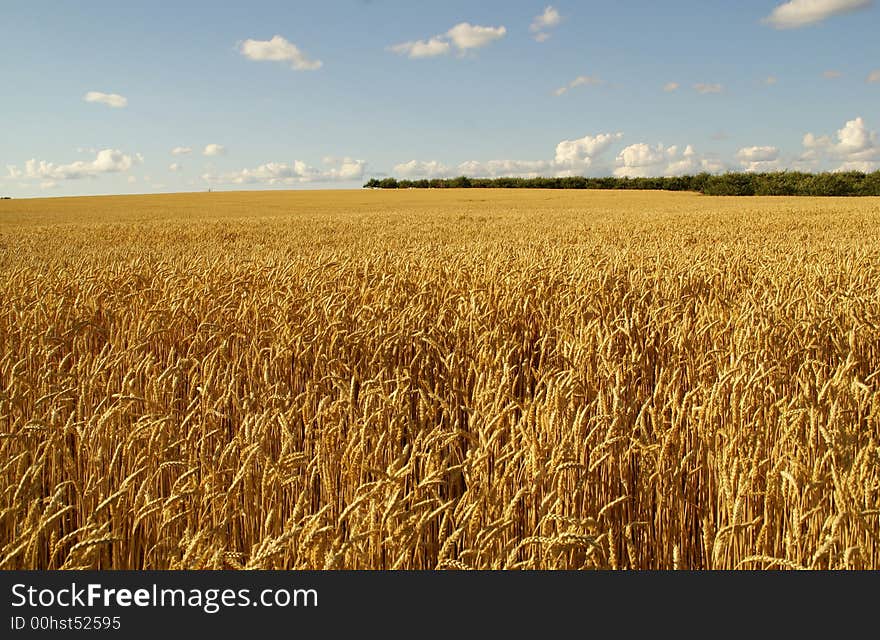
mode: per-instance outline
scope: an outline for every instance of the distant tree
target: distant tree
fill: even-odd
[[[448,179],[425,179],[415,180],[388,178],[381,180],[371,179],[363,186],[371,188],[491,188],[588,189],[641,189],[700,192],[708,195],[819,196],[880,196],[880,170],[867,174],[860,172],[808,173],[788,171],[758,173],[730,172],[718,175],[713,175],[705,172],[695,175],[660,177],[611,177],[588,178],[581,176],[520,178],[522,177],[470,178],[464,176]]]

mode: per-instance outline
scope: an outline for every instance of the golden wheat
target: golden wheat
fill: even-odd
[[[684,193],[453,191],[227,193],[0,201],[0,568],[178,569],[185,568],[579,569],[880,568],[880,199],[712,198]]]

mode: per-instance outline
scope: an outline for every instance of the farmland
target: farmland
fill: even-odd
[[[336,569],[880,569],[880,198],[713,197],[684,192],[445,190],[241,192],[0,201],[0,568],[164,569],[293,568]]]

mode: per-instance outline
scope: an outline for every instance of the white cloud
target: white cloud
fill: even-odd
[[[536,177],[553,173],[553,162],[541,160],[493,160],[482,162],[472,160],[461,163],[457,166],[456,175],[466,175],[472,177]]]
[[[314,172],[306,164],[300,161],[295,161],[291,164],[280,162],[272,162],[261,165],[253,169],[246,168],[236,172],[225,174],[225,180],[237,184],[263,183],[268,184],[288,184],[308,178]]]
[[[485,27],[464,22],[456,25],[449,30],[446,34],[457,48],[464,52],[470,49],[479,48],[487,45],[494,41],[504,37],[506,30],[505,26],[493,27]]]
[[[775,170],[780,168],[779,153],[779,148],[772,146],[753,146],[740,148],[736,156],[745,171],[750,172],[761,172]]]
[[[239,171],[219,175],[209,173],[203,174],[202,179],[210,183],[231,184],[240,184],[292,185],[300,183],[311,182],[355,181],[363,178],[366,167],[365,161],[346,158],[325,158],[326,167],[322,169],[309,166],[303,161],[295,160],[291,163],[279,162],[270,162],[251,169],[246,168]]]
[[[324,170],[320,175],[319,180],[326,181],[330,180],[347,181],[359,180],[363,178],[366,167],[366,162],[362,160],[358,160],[347,157],[342,158],[325,158],[324,163],[333,166]]]
[[[46,181],[44,181],[40,183],[40,188],[45,190],[48,189],[53,189],[58,187],[58,183],[54,181],[50,180]]]
[[[288,62],[293,70],[316,70],[322,67],[322,61],[310,59],[295,45],[278,34],[267,41],[249,39],[242,42],[239,49],[240,53],[250,60],[259,61],[269,61]]]
[[[653,147],[645,143],[637,143],[626,147],[618,155],[616,160],[617,166],[613,174],[618,177],[646,177],[675,176],[698,173],[704,171],[716,173],[725,169],[724,164],[714,159],[699,156],[691,145],[687,145],[682,151],[676,146],[664,147],[661,143]]]
[[[708,154],[700,160],[700,170],[706,172],[715,174],[724,172],[728,170],[728,166],[721,160],[716,157],[712,157]]]
[[[530,26],[530,32],[538,32],[557,26],[561,21],[561,16],[558,11],[552,6],[547,6],[541,15],[536,16]]]
[[[127,180],[129,184],[133,184],[137,182],[137,178],[134,176],[128,176]]]
[[[865,173],[869,173],[880,170],[880,162],[874,161],[866,161],[849,161],[845,162],[832,171],[837,172],[857,171]]]
[[[178,163],[171,163],[168,168],[170,172],[177,172],[181,171],[183,167]]]
[[[799,28],[819,23],[831,17],[869,7],[873,4],[872,0],[792,0],[776,7],[769,16],[765,17],[762,22],[770,25],[777,29],[790,29]]]
[[[203,155],[208,156],[220,156],[226,154],[226,148],[220,144],[213,143],[205,146],[203,151]]]
[[[623,133],[604,133],[593,136],[586,135],[582,138],[573,140],[564,140],[558,143],[556,147],[554,162],[560,168],[571,169],[586,168],[592,165],[594,158],[600,155],[611,146],[613,142],[623,137]]]
[[[849,121],[837,132],[838,142],[834,148],[836,152],[853,160],[858,160],[876,156],[879,150],[877,132],[868,130],[861,116]],[[860,155],[864,157],[854,157]]]
[[[127,106],[128,102],[127,98],[118,94],[110,94],[94,91],[88,91],[83,97],[84,101],[92,103],[101,103],[113,108],[123,108]]]
[[[435,160],[425,161],[414,160],[394,166],[393,171],[396,176],[407,178],[434,178],[464,175],[471,177],[523,177],[583,175],[594,163],[614,142],[622,137],[622,133],[602,133],[595,136],[588,135],[578,139],[561,141],[557,144],[554,158],[550,160],[513,160],[503,159],[484,161],[471,160],[460,163],[453,168]]]
[[[439,178],[451,176],[450,168],[438,161],[424,161],[412,160],[408,162],[398,164],[393,167],[393,174],[402,178]]]
[[[664,85],[663,90],[665,92],[674,92],[680,88],[680,84],[677,82],[669,82]]]
[[[589,76],[581,75],[572,80],[568,84],[557,89],[553,93],[554,95],[561,96],[573,88],[584,85],[598,85],[602,83],[601,79],[595,76]]]
[[[550,38],[549,30],[559,25],[562,19],[557,9],[552,6],[547,6],[541,14],[535,17],[530,25],[529,30],[534,34],[534,39],[538,42],[543,42]]]
[[[744,162],[755,162],[776,160],[779,155],[779,151],[777,147],[771,146],[753,146],[741,148],[737,153],[737,159]]]
[[[577,76],[569,85],[569,88],[573,88],[578,86],[590,84],[598,84],[602,82],[598,77],[586,76]]]
[[[843,74],[837,70],[827,70],[822,73],[822,76],[826,79],[834,79],[838,78]]]
[[[619,176],[635,176],[650,175],[656,172],[657,168],[666,165],[667,152],[662,145],[652,147],[645,143],[637,143],[626,147],[618,154],[617,161],[620,166],[613,172]]]
[[[808,150],[822,150],[830,148],[832,144],[830,136],[818,136],[818,137],[811,133],[808,133],[804,135],[802,142],[803,146]]]
[[[682,175],[693,172],[695,166],[695,159],[696,153],[692,146],[688,145],[682,153],[680,157],[676,154],[671,158],[671,162],[667,165],[665,173],[672,176]]]
[[[436,37],[433,37],[428,40],[410,41],[391,46],[388,50],[401,55],[406,55],[411,58],[423,58],[444,55],[450,52],[451,46],[449,42]]]
[[[438,34],[426,40],[409,41],[390,46],[387,50],[400,55],[405,55],[411,58],[424,58],[445,55],[451,52],[454,45],[460,54],[465,54],[469,50],[483,47],[501,38],[506,34],[505,26],[493,27],[480,26],[464,22],[456,25],[443,34]]]
[[[805,150],[801,157],[802,161],[817,162],[826,157],[830,160],[844,163],[840,167],[860,167],[873,166],[874,162],[880,160],[880,137],[877,132],[869,129],[861,116],[847,122],[843,127],[836,132],[836,139],[826,135],[817,136],[812,133],[805,134],[802,143]]]
[[[778,83],[778,78],[775,76],[770,76],[766,77],[763,82],[765,85],[770,86],[774,85]]]
[[[170,153],[175,156],[191,154],[192,150],[190,147],[185,147],[179,146],[172,149]]]
[[[127,155],[118,150],[105,149],[98,152],[94,160],[90,161],[77,161],[72,163],[60,165],[56,163],[33,159],[26,161],[22,170],[12,164],[8,166],[9,177],[48,180],[72,180],[96,177],[101,174],[122,172],[126,171],[139,162],[139,157]]]
[[[866,82],[871,83],[880,83],[880,69],[876,69],[871,71],[866,78]]]
[[[698,93],[703,94],[715,94],[723,92],[723,85],[716,83],[712,84],[702,83],[697,83],[692,86]]]

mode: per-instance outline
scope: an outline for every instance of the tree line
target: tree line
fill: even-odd
[[[872,173],[855,172],[836,172],[812,173],[784,171],[759,173],[732,172],[718,175],[706,173],[671,177],[637,178],[615,177],[585,177],[581,176],[520,178],[516,177],[480,178],[459,177],[409,180],[390,177],[381,179],[374,178],[363,184],[365,188],[395,189],[416,188],[531,188],[554,189],[613,189],[691,191],[712,195],[750,196],[755,195],[822,196],[880,196],[880,170]]]

